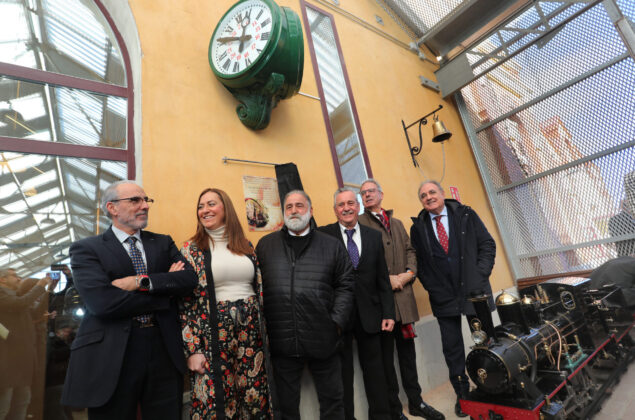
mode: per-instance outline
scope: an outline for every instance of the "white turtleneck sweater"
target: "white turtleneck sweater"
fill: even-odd
[[[244,255],[237,255],[233,253],[227,248],[228,244],[228,240],[225,236],[225,226],[212,230],[205,229],[210,237],[210,247],[212,258],[212,262],[211,266],[217,301],[234,301],[256,295],[252,285],[254,277],[254,266],[250,258]]]

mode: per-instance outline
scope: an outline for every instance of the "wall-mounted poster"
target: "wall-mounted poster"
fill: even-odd
[[[280,200],[278,191],[277,180],[273,178],[250,176],[243,176],[243,185],[248,225],[250,231],[274,231],[280,229],[283,224],[283,219]]]

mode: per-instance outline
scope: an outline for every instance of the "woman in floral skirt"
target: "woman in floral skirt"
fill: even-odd
[[[191,371],[191,418],[196,420],[221,418],[234,419],[272,419],[272,411],[267,371],[268,357],[264,324],[262,317],[262,295],[261,278],[253,248],[245,236],[231,200],[223,190],[209,187],[200,194],[197,207],[197,230],[190,240],[185,243],[181,251],[198,273],[199,284],[192,295],[184,299],[184,308],[181,314],[184,341],[188,367]]]

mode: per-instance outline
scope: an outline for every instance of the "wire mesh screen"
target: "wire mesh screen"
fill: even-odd
[[[464,123],[472,125],[475,135],[472,140],[505,242],[517,278],[546,275],[594,268],[617,255],[635,255],[635,94],[635,63],[603,6],[599,4],[571,20],[541,43],[537,42],[496,68],[487,72],[461,90],[465,102]]]
[[[622,12],[623,15],[629,18],[631,22],[635,22],[635,2],[632,0],[617,0],[617,3]]]
[[[508,89],[481,89],[480,99],[482,106],[469,111],[478,113],[485,109],[489,120],[495,119],[511,111],[521,105],[535,99],[568,82],[625,53],[626,49],[608,16],[600,4],[567,25],[552,39],[548,43],[541,46],[535,45],[523,51],[503,65],[499,66],[482,76],[481,79],[497,82]],[[474,114],[471,119],[477,128],[480,124],[480,116]],[[481,85],[487,85],[488,81],[482,81]],[[596,36],[601,33],[601,37]]]

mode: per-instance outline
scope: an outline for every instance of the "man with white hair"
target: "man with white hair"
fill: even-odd
[[[294,190],[287,193],[283,201],[285,226],[279,231],[271,233],[260,240],[256,249],[263,280],[264,311],[267,324],[275,380],[282,419],[299,419],[300,382],[304,366],[309,366],[318,395],[321,419],[344,419],[343,392],[341,365],[338,349],[342,330],[347,328],[353,305],[353,287],[352,266],[347,252],[342,243],[328,234],[315,230],[310,224],[313,211],[309,196],[302,190]]]
[[[391,414],[388,389],[382,354],[381,331],[390,332],[393,328],[395,315],[393,295],[389,280],[381,235],[378,231],[358,223],[360,205],[357,199],[356,191],[348,187],[338,188],[334,195],[334,211],[338,222],[321,227],[320,230],[338,239],[346,246],[353,266],[355,301],[349,330],[343,333],[342,362],[342,374],[344,389],[344,400],[346,420],[354,420],[354,380],[353,337],[356,341],[368,406],[368,420],[391,420]]]
[[[108,186],[102,195],[102,208],[112,221],[111,227],[102,234],[74,242],[69,249],[75,285],[87,309],[75,339],[71,345],[71,354],[62,399],[62,404],[73,407],[88,407],[88,418],[92,420],[135,419],[139,405],[143,419],[180,419],[183,380],[182,376],[186,369],[176,297],[188,295],[199,282],[195,272],[176,247],[171,237],[144,230],[147,225],[149,208],[152,201],[141,187],[132,181],[121,181]]]
[[[399,390],[393,359],[393,347],[396,347],[402,384],[408,400],[409,414],[431,420],[444,420],[444,415],[423,400],[417,372],[414,323],[419,320],[419,314],[412,284],[417,270],[416,255],[402,221],[393,216],[393,211],[382,208],[384,194],[378,181],[372,178],[364,181],[361,185],[360,192],[366,212],[359,217],[359,223],[377,230],[381,233],[390,280],[394,298],[396,317],[393,331],[384,333],[382,337],[383,354],[389,390],[391,407],[396,419],[403,419],[402,407],[398,396]]]

